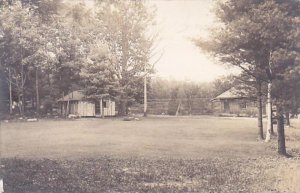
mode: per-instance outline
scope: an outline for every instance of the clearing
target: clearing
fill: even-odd
[[[138,121],[123,121],[119,119],[85,119],[56,121],[52,120],[42,120],[38,122],[23,122],[1,123],[0,138],[1,152],[1,163],[5,166],[0,173],[3,177],[5,191],[10,192],[131,192],[167,192],[264,192],[300,192],[299,182],[300,178],[300,166],[299,162],[300,138],[299,132],[300,120],[292,119],[292,128],[286,128],[287,142],[287,150],[294,157],[284,158],[276,155],[276,138],[270,143],[261,142],[257,140],[256,119],[248,118],[227,118],[203,116],[198,117],[153,117],[142,119]]]

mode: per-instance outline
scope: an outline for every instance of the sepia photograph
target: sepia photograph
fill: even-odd
[[[0,0],[0,193],[153,193],[300,193],[300,0]]]

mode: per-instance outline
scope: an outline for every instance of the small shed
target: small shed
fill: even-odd
[[[82,90],[78,90],[70,93],[62,98],[58,100],[59,108],[62,115],[68,115],[72,114],[81,117],[111,116],[115,116],[116,115],[115,106],[115,101],[108,97],[106,97],[98,101],[94,100],[87,99],[87,98]]]
[[[256,101],[255,97],[249,96],[245,90],[233,87],[228,90],[223,93],[222,93],[212,100],[212,106],[213,110],[215,113],[226,114],[233,114],[241,116],[242,115],[247,116],[256,115],[257,113],[257,108]]]

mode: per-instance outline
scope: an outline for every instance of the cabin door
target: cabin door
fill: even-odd
[[[101,115],[101,110],[100,103],[101,102],[97,101],[95,103],[95,114],[97,115]]]
[[[228,101],[224,101],[224,111],[225,113],[229,113],[230,109],[229,102]]]

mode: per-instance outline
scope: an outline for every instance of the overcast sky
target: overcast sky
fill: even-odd
[[[209,32],[208,28],[214,24],[214,16],[211,11],[213,6],[213,0],[149,0],[149,3],[157,5],[157,21],[161,39],[160,46],[164,51],[163,57],[161,59],[156,65],[157,75],[167,78],[179,79],[182,80],[205,81],[210,81],[222,75],[230,74],[233,71],[220,65],[215,62],[194,45],[191,39],[201,36],[207,36]]]
[[[157,24],[157,32],[159,32],[158,52],[163,53],[162,57],[156,65],[155,67],[156,71],[156,76],[180,80],[203,81],[210,81],[222,75],[226,75],[238,71],[236,70],[229,69],[215,62],[194,45],[191,39],[201,36],[206,36],[210,33],[208,29],[214,24],[214,16],[212,12],[213,4],[214,0],[147,0],[148,6],[157,6],[157,14],[156,18]],[[90,6],[93,0],[85,0]],[[82,1],[80,0],[71,0],[74,1]]]

